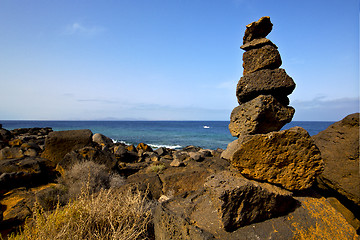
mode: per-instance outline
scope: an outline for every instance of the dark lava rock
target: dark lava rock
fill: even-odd
[[[261,69],[275,69],[280,67],[282,63],[282,62],[279,51],[278,52],[277,48],[271,45],[266,45],[262,47],[257,49],[253,49],[245,52],[243,55],[243,69],[244,67],[243,75],[251,73]]]
[[[292,197],[292,193],[272,185],[249,180],[245,178],[238,173],[227,171],[222,171],[208,178],[204,185],[206,190],[210,194],[213,203],[216,208],[223,226],[226,231],[232,231],[249,224],[266,220],[278,216],[287,214],[295,208],[297,201]]]
[[[52,161],[56,164],[60,162],[66,154],[74,150],[80,149],[86,146],[92,146],[92,132],[87,129],[82,130],[76,130],[60,131],[50,132],[45,141],[45,147],[44,151],[41,156],[48,159]]]
[[[350,115],[349,115],[342,120],[333,124],[323,131],[312,137],[315,143],[320,150],[325,166],[324,171],[318,178],[319,186],[325,189],[332,190],[347,198],[360,207],[360,183],[359,160],[359,113],[355,113]]]
[[[72,151],[66,154],[63,159],[59,162],[57,168],[60,170],[64,169],[65,170],[70,169],[75,163],[87,161],[91,161],[97,163],[101,165],[105,165],[109,170],[114,168],[116,166],[117,162],[117,161],[114,155],[107,149],[101,149],[93,147],[85,147],[80,149]]]
[[[57,172],[54,171],[54,167],[50,161],[46,159],[42,158],[36,158],[28,157],[23,159],[9,159],[0,161],[0,192],[12,189],[19,187],[27,187],[36,186],[40,184],[45,184],[52,180],[57,176]]]
[[[247,102],[255,98],[260,95],[273,95],[279,102],[285,106],[289,105],[288,104],[287,96],[292,93],[295,88],[295,83],[291,77],[287,75],[284,69],[276,69],[272,70],[268,69],[264,69],[246,75],[242,77],[237,84],[236,95],[238,99],[239,104]]]
[[[246,51],[253,49],[261,48],[262,47],[268,45],[275,47],[277,50],[277,46],[268,39],[266,38],[262,38],[258,39],[255,39],[249,42],[248,42],[240,47],[242,49]]]
[[[242,134],[257,134],[268,133],[272,131],[277,131],[281,129],[285,124],[290,122],[295,112],[294,108],[290,107],[284,106],[276,100],[273,96],[269,95],[260,95],[254,99],[242,104],[238,107],[234,108],[231,114],[230,119],[229,129],[232,136],[238,137]]]
[[[114,148],[114,153],[117,160],[121,162],[130,163],[137,162],[139,158],[137,151],[129,151],[126,146],[119,145]]]

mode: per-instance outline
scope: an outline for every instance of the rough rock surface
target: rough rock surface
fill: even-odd
[[[254,39],[263,38],[265,37],[271,32],[273,25],[270,20],[270,17],[266,16],[267,17],[262,17],[257,21],[247,25],[246,28],[245,33],[243,38],[243,42],[244,44],[253,40]]]
[[[156,210],[156,215],[154,223],[155,227],[155,235],[162,234],[158,239],[237,239],[241,240],[260,239],[278,239],[282,240],[293,239],[358,239],[358,236],[352,226],[346,222],[345,218],[331,206],[329,202],[324,198],[318,195],[303,197],[294,197],[299,203],[294,211],[285,215],[241,227],[233,231],[226,231],[222,226],[216,205],[208,192],[199,190],[190,194],[179,196],[159,204]],[[180,237],[187,236],[192,233],[197,237]]]
[[[288,76],[284,69],[276,69],[272,70],[268,69],[264,69],[246,75],[242,77],[237,84],[236,95],[238,99],[239,104],[244,103],[253,99],[260,95],[272,95],[282,104],[286,106],[288,105],[288,103],[282,99],[287,98],[287,95],[291,94],[295,87],[295,84],[292,78]]]
[[[136,162],[138,159],[139,158],[137,152],[126,150],[128,149],[124,146],[120,145],[114,147],[114,152],[116,159],[117,159],[121,162],[127,162],[129,163]]]
[[[109,147],[113,145],[113,143],[112,139],[108,138],[109,137],[102,135],[104,134],[96,133],[92,136],[92,141],[100,145],[101,146],[107,146]]]
[[[359,167],[360,169],[359,160],[359,113],[355,113],[350,115],[349,115],[342,120],[333,124],[323,131],[314,136],[313,139],[319,149],[324,160],[324,172],[319,176],[318,181],[321,187],[334,190],[353,202],[360,207],[360,174]]]
[[[52,161],[56,164],[61,161],[66,154],[71,151],[79,149],[92,144],[92,132],[87,129],[82,130],[57,131],[49,133],[45,141],[45,148],[43,154],[42,152],[42,157],[48,159]]]
[[[282,63],[282,62],[279,51],[278,52],[277,48],[271,45],[266,45],[262,47],[257,49],[253,49],[246,51],[243,55],[243,69],[244,67],[243,75],[254,72],[261,69],[275,69],[280,67]]]
[[[290,122],[295,112],[294,108],[284,106],[276,100],[273,96],[269,95],[260,95],[254,99],[243,104],[242,104],[234,109],[231,114],[230,119],[229,129],[232,136],[238,137],[242,134],[255,134],[268,133],[272,131],[277,131],[281,129],[285,124]]]
[[[233,154],[238,150],[241,145],[242,144],[244,135],[243,135],[239,138],[233,141],[228,144],[226,149],[221,153],[220,157],[224,159],[230,160]]]
[[[23,159],[9,159],[0,161],[0,194],[4,191],[16,188],[25,186],[26,187],[35,186],[39,184],[45,184],[52,180],[56,177],[56,173],[51,165],[51,163],[48,159],[27,157]]]
[[[108,169],[112,169],[116,166],[117,162],[117,161],[114,155],[107,149],[100,149],[92,147],[85,147],[80,149],[72,151],[66,154],[63,159],[59,162],[57,168],[60,170],[68,169],[72,167],[75,163],[87,161],[92,161],[96,163],[105,165]]]
[[[227,171],[223,171],[209,177],[204,185],[207,192],[208,191],[217,210],[223,226],[226,231],[232,231],[249,224],[266,220],[267,219],[285,214],[293,210],[296,205],[296,200],[292,197],[292,193],[272,185],[249,180],[240,175],[239,173]]]
[[[275,47],[277,50],[277,46],[268,39],[266,38],[262,38],[258,39],[255,39],[239,47],[242,49],[246,51],[253,49],[260,48],[264,46],[269,45]]]
[[[182,216],[173,212],[162,205],[158,205],[155,210],[154,219],[155,239],[164,240],[170,239],[195,240],[202,240],[215,239],[213,235],[193,225],[186,219]]]
[[[314,182],[316,177],[323,171],[323,162],[319,150],[314,143],[307,131],[300,127],[294,127],[290,129],[277,132],[273,132],[266,134],[260,134],[252,136],[249,140],[243,142],[239,149],[233,155],[231,159],[231,164],[240,171],[240,173],[249,178],[280,185],[289,190],[302,190],[311,187]]]

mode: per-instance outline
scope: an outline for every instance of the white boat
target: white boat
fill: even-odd
[[[211,127],[205,125],[204,127],[203,125],[203,128],[208,129]]]

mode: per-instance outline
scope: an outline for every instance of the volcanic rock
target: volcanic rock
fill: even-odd
[[[150,146],[144,143],[139,143],[137,147],[136,148],[139,152],[139,150],[143,150],[145,152],[152,152],[153,150]]]
[[[59,170],[64,169],[64,170],[69,169],[76,163],[81,162],[87,161],[91,161],[99,164],[103,164],[109,169],[113,169],[116,165],[117,161],[114,155],[107,149],[100,149],[92,147],[85,147],[80,149],[72,151],[66,154],[63,159],[59,162],[57,166]]]
[[[243,38],[243,42],[244,44],[254,39],[263,38],[265,37],[271,32],[273,24],[271,23],[270,18],[271,17],[265,16],[267,17],[262,17],[257,21],[247,25],[246,28],[245,33]]]
[[[113,140],[108,137],[104,136],[104,135],[99,133],[95,133],[92,137],[92,141],[100,145],[101,146],[109,146],[109,147],[113,145]]]
[[[314,182],[316,177],[323,171],[323,162],[319,150],[314,143],[307,131],[300,127],[294,127],[290,129],[277,132],[273,132],[266,134],[260,134],[252,136],[249,140],[244,141],[237,151],[231,156],[231,164],[240,171],[241,174],[249,178],[280,185],[286,189],[291,190],[303,190],[311,187]]]
[[[358,206],[360,207],[360,183],[359,160],[359,113],[356,113],[349,115],[342,120],[333,124],[323,131],[314,136],[313,139],[319,149],[324,160],[324,171],[318,178],[319,186],[323,188],[333,190],[350,200]]]
[[[277,131],[281,129],[285,124],[290,122],[295,112],[294,108],[284,106],[276,100],[273,96],[269,95],[260,95],[254,99],[242,104],[234,109],[231,114],[230,119],[229,129],[232,136],[238,137],[242,134],[257,134],[268,133],[272,131]]]
[[[250,73],[254,72],[261,69],[275,69],[280,67],[282,63],[282,62],[279,51],[278,52],[277,48],[271,45],[265,45],[263,47],[246,51],[243,55],[243,66],[244,70],[243,73],[244,75]]]
[[[45,141],[45,147],[44,151],[41,156],[48,159],[52,161],[56,164],[61,161],[66,154],[74,150],[80,149],[86,146],[92,146],[92,132],[87,129],[82,130],[76,130],[60,131],[50,132]]]
[[[0,150],[0,160],[8,159],[12,159],[23,158],[24,156],[24,154],[22,150],[18,147],[6,147]]]
[[[292,197],[292,193],[275,186],[265,183],[261,183],[249,180],[234,172],[227,171],[223,171],[208,178],[204,185],[206,190],[208,191],[212,199],[213,203],[217,208],[218,213],[224,228],[227,231],[232,231],[238,228],[252,223],[261,221],[287,213],[294,209],[297,201]]]
[[[262,38],[258,39],[255,39],[239,47],[242,49],[246,51],[253,49],[260,48],[264,46],[269,45],[275,47],[277,50],[277,46],[268,39],[266,38]]]
[[[268,69],[264,69],[246,75],[242,77],[239,81],[237,85],[236,94],[239,104],[244,103],[253,99],[260,95],[273,95],[279,102],[285,106],[289,105],[288,104],[287,95],[291,94],[295,88],[295,84],[292,78],[288,76],[284,69],[276,69],[272,70]]]
[[[120,162],[124,162],[131,163],[138,161],[139,158],[137,152],[127,150],[129,149],[124,146],[120,145],[119,146],[115,146],[114,151],[114,152],[116,159],[120,161]],[[136,151],[135,147],[134,148]]]
[[[0,194],[2,190],[3,191],[8,190],[19,187],[25,186],[27,187],[47,183],[55,177],[56,173],[50,161],[43,158],[39,158],[27,157],[23,159],[8,159],[0,161]]]

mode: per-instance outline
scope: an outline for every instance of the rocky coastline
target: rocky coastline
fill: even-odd
[[[243,58],[244,76],[240,79],[236,90],[239,106],[235,107],[230,117],[229,133],[238,138],[225,149],[212,150],[191,146],[178,150],[163,148],[153,149],[143,142],[136,146],[115,143],[109,138],[99,133],[92,133],[89,129],[62,131],[54,131],[50,128],[33,128],[6,130],[0,124],[0,230],[3,238],[20,230],[24,223],[34,215],[34,205],[40,204],[45,211],[51,212],[57,204],[64,208],[69,202],[71,191],[75,188],[74,180],[69,184],[64,180],[76,166],[85,165],[89,174],[76,174],[71,177],[81,179],[84,187],[94,183],[93,194],[100,188],[138,189],[152,204],[150,221],[141,237],[146,239],[359,239],[360,227],[360,213],[359,128],[359,113],[352,114],[311,138],[304,128],[297,127],[280,131],[283,125],[291,121],[295,110],[289,104],[288,95],[296,88],[293,79],[280,67],[282,62],[276,45],[266,38],[273,28],[269,16],[247,25],[241,49],[245,50]],[[103,171],[97,178],[91,178],[90,172]]]

